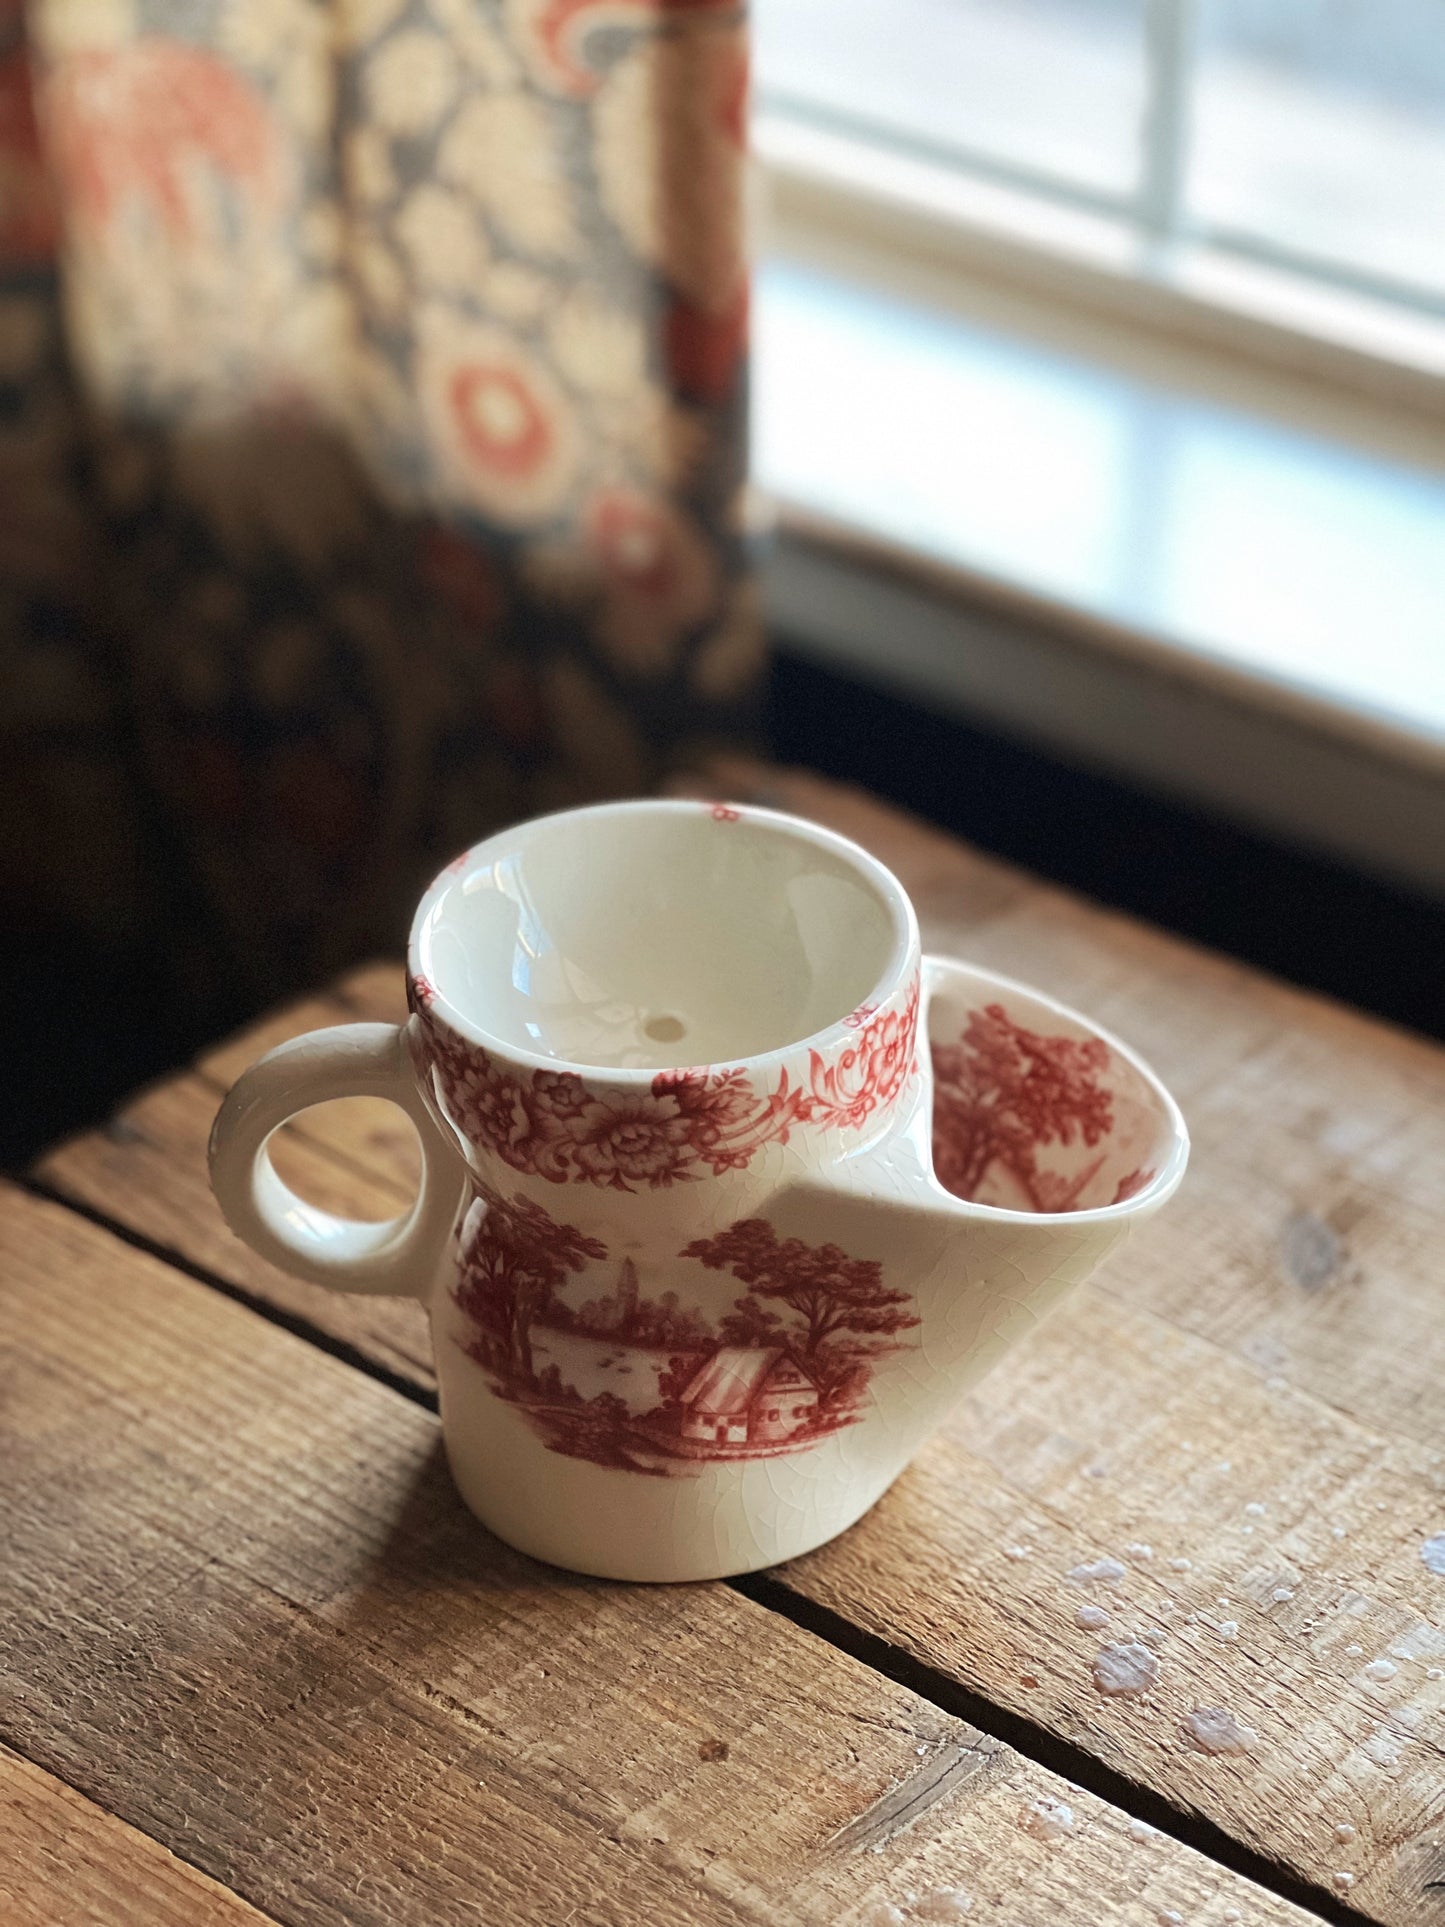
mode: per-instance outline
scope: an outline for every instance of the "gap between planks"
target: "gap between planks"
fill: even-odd
[[[100,1210],[77,1200],[32,1173],[9,1176],[4,1181],[33,1196],[66,1209],[79,1218],[114,1236],[119,1242],[161,1262],[371,1378],[435,1415],[439,1409],[435,1392],[368,1355],[362,1348],[314,1324],[299,1312],[290,1311],[199,1264],[174,1247],[135,1230]]]
[[[22,1487],[38,1530],[57,1490],[63,1510],[29,1547],[18,1581],[36,1643],[27,1656],[98,1750],[41,1713],[23,1718],[58,1756],[120,1790],[130,1822],[155,1816],[218,1872],[257,1871],[253,1808],[232,1798],[249,1780],[226,1773],[238,1732],[257,1734],[256,1768],[282,1765],[269,1821],[303,1811],[357,1827],[357,1867],[381,1849],[391,1867],[395,1838],[353,1810],[357,1777],[374,1755],[338,1743],[357,1704],[386,1701],[399,1745],[379,1758],[421,1839],[449,1850],[416,1857],[418,1920],[473,1918],[475,1875],[485,1871],[530,1900],[569,1899],[580,1867],[618,1927],[634,1922],[639,1874],[660,1900],[653,1918],[696,1927],[697,1877],[718,1859],[707,1918],[743,1920],[836,1918],[843,1903],[878,1898],[877,1878],[969,1874],[987,1882],[990,1917],[1015,1919],[1018,1897],[1047,1903],[1029,1917],[1089,1921],[1177,1898],[1211,1917],[1238,1877],[1162,1835],[1154,1855],[1174,1889],[1101,1858],[1128,1840],[1126,1816],[1085,1796],[1078,1860],[1025,1844],[1022,1800],[1063,1790],[1056,1778],[829,1646],[717,1587],[640,1589],[564,1583],[480,1534],[444,1479],[431,1418],[289,1333],[268,1330],[188,1276],[127,1248],[62,1207],[34,1204],[5,1225],[20,1352],[37,1365],[17,1405],[17,1436],[34,1446]],[[105,1660],[125,1659],[115,1705],[76,1675],[52,1579],[57,1556],[73,1563]],[[133,1738],[156,1704],[201,1748],[175,1750],[182,1778],[132,1776]],[[698,1735],[723,1732],[757,1747],[735,1790],[740,1818],[720,1821]],[[96,1400],[131,1416],[98,1506],[81,1489],[93,1457]],[[254,1885],[281,1919],[314,1866],[303,1841],[286,1840],[272,1877]],[[191,1500],[234,1534],[234,1558],[202,1557],[207,1545],[165,1523]],[[134,1297],[104,1330],[77,1328],[75,1316],[123,1272]],[[153,1621],[114,1611],[114,1555],[161,1615]],[[1290,1902],[1239,1883],[1252,1920],[1301,1918]],[[974,1823],[933,1818],[942,1794],[967,1789]],[[261,1736],[320,1696],[272,1759]],[[574,1758],[598,1767],[567,1782],[577,1796],[555,1797],[555,1767]],[[314,1448],[295,1478],[279,1475],[298,1434]],[[593,1633],[620,1670],[590,1672]],[[560,1640],[555,1671],[534,1664],[552,1632]],[[333,1867],[323,1916],[344,1921]],[[518,1909],[555,1927],[573,1908]],[[534,1852],[508,1859],[519,1819]],[[609,1740],[603,1754],[578,1743],[581,1730]],[[861,1841],[890,1858],[855,1864]],[[501,1861],[475,1857],[487,1830]],[[498,1639],[477,1650],[478,1614]],[[635,1740],[617,1752],[619,1710]],[[339,1498],[371,1482],[368,1504]],[[463,1894],[465,1912],[431,1905]],[[413,1612],[418,1586],[436,1608]]]
[[[1226,1830],[1200,1815],[1185,1814],[1143,1784],[1103,1764],[1095,1756],[917,1659],[912,1654],[792,1589],[777,1571],[763,1571],[723,1581],[730,1589],[1022,1755],[1212,1861],[1336,1927],[1375,1927],[1369,1916],[1234,1839]],[[433,1414],[439,1409],[435,1393],[387,1367],[306,1319],[238,1286],[153,1239],[142,1236],[32,1176],[19,1181],[20,1188],[61,1207],[247,1309]]]
[[[0,1892],[7,1927],[56,1927],[61,1917],[50,1903],[67,1901],[66,1920],[117,1923],[126,1919],[152,1927],[281,1927],[273,1915],[259,1911],[246,1898],[167,1847],[152,1834],[116,1816],[15,1747],[0,1742],[0,1830],[6,1851],[0,1866]]]
[[[733,1589],[945,1711],[965,1721],[1072,1784],[1082,1788],[1196,1852],[1324,1920],[1351,1927],[1376,1927],[1370,1918],[1333,1895],[1235,1840],[1226,1830],[1201,1815],[1184,1814],[1146,1786],[1105,1765],[1093,1755],[921,1661],[912,1654],[792,1589],[775,1570],[743,1575],[727,1582]]]

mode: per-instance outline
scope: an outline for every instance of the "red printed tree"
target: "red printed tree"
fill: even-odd
[[[786,1336],[780,1314],[749,1293],[737,1299],[732,1308],[719,1322],[719,1336],[723,1345],[753,1348],[764,1348],[780,1344]]]
[[[740,1220],[714,1238],[697,1240],[685,1247],[681,1255],[698,1259],[711,1270],[729,1268],[751,1291],[735,1308],[738,1337],[776,1341],[791,1334],[779,1330],[760,1301],[772,1299],[788,1306],[800,1319],[799,1350],[805,1359],[813,1359],[834,1335],[843,1332],[886,1335],[914,1326],[920,1321],[905,1308],[912,1302],[907,1293],[886,1288],[878,1261],[853,1259],[834,1244],[813,1247],[796,1238],[780,1240],[766,1219]]]
[[[520,1196],[509,1201],[492,1198],[474,1220],[475,1205],[464,1229],[460,1278],[453,1295],[458,1307],[478,1326],[480,1359],[512,1379],[529,1385],[534,1379],[530,1332],[569,1274],[607,1256],[606,1246],[571,1225],[558,1223],[536,1202]]]
[[[1102,1040],[1043,1036],[1014,1022],[1000,1003],[972,1011],[959,1044],[932,1048],[935,1083],[933,1143],[935,1169],[940,1182],[959,1197],[974,1198],[991,1167],[999,1164],[1016,1180],[1035,1210],[1069,1209],[1099,1166],[1095,1162],[1066,1182],[1038,1168],[1037,1150],[1050,1143],[1095,1145],[1113,1127],[1112,1094],[1095,1080],[1108,1066],[1109,1050]]]

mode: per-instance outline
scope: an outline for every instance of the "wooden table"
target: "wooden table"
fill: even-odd
[[[381,964],[255,1027],[49,1157],[0,1204],[4,1314],[3,1922],[645,1924],[840,1923],[959,1917],[965,1891],[979,1927],[1213,1926],[1355,1919],[1413,1927],[1445,1922],[1445,1582],[1421,1549],[1445,1528],[1445,1192],[1445,1053],[1043,887],[865,800],[805,778],[740,770],[731,787],[825,819],[877,850],[913,891],[931,945],[1043,983],[1133,1039],[1180,1094],[1196,1137],[1195,1165],[1177,1201],[989,1379],[871,1516],[835,1544],[760,1580],[656,1590],[582,1581],[529,1563],[489,1539],[458,1505],[439,1457],[427,1339],[415,1305],[335,1296],[277,1275],[229,1237],[206,1188],[203,1147],[219,1095],[263,1046],[314,1025],[401,1012],[399,969]],[[299,1189],[341,1211],[387,1216],[406,1193],[413,1152],[400,1114],[362,1102],[308,1113],[277,1156]],[[1102,1639],[1156,1639],[1159,1685],[1146,1703],[1100,1697],[1089,1664]],[[1258,1737],[1247,1753],[1203,1753],[1184,1726],[1198,1708],[1223,1708]],[[1126,1565],[1118,1588],[1083,1592],[1063,1575],[1104,1556]],[[1083,1603],[1109,1610],[1105,1632],[1075,1623]]]

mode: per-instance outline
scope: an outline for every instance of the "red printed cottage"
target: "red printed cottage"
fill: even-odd
[[[819,1399],[817,1386],[790,1348],[723,1347],[707,1359],[681,1393],[683,1440],[724,1444],[773,1443],[787,1441],[816,1421]]]

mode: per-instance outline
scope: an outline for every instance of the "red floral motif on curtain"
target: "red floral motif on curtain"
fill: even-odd
[[[103,230],[132,200],[149,204],[175,239],[190,240],[210,229],[199,208],[198,170],[266,205],[280,198],[284,149],[266,101],[235,66],[205,50],[165,36],[148,35],[125,47],[70,55],[59,64],[47,88],[53,148],[70,207],[84,220]]]
[[[599,82],[598,70],[586,59],[586,42],[591,35],[609,26],[630,25],[642,19],[711,12],[733,12],[738,0],[513,0],[514,11],[527,21],[530,34],[549,81],[559,91],[581,99],[593,93]]]
[[[763,656],[751,543],[739,505],[746,478],[746,248],[742,217],[747,39],[743,9],[720,0],[476,0],[449,8],[380,0],[335,22],[332,7],[224,0],[51,8],[36,115],[18,0],[0,0],[0,263],[15,324],[0,396],[0,488],[15,528],[0,534],[7,621],[35,675],[13,706],[24,832],[0,843],[0,889],[35,895],[41,921],[92,934],[122,975],[144,952],[172,961],[166,995],[216,1012],[260,986],[323,977],[398,937],[417,877],[496,826],[574,801],[653,789],[682,753],[753,741]],[[687,1118],[663,1096],[619,1138],[602,1120],[577,1155],[635,1185],[668,1180]],[[104,823],[86,839],[103,886],[73,864],[71,813]],[[51,262],[58,232],[69,310],[63,335]],[[88,631],[91,597],[108,630],[103,650]],[[56,620],[57,587],[86,606]],[[54,709],[55,688],[75,690],[73,714]]]

